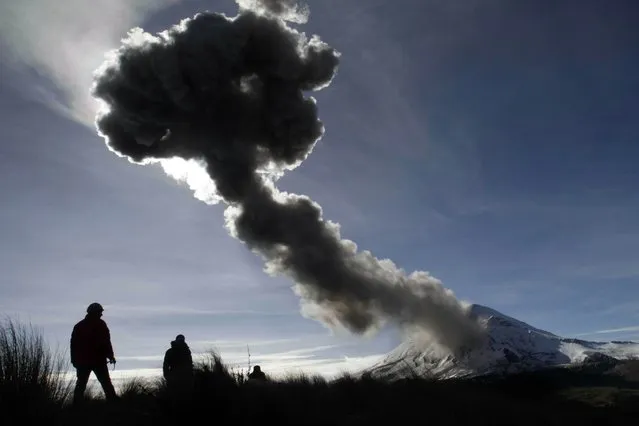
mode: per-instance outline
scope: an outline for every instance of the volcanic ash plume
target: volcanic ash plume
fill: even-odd
[[[309,155],[324,131],[314,99],[303,94],[329,85],[337,70],[340,54],[315,36],[310,38],[288,27],[281,17],[243,9],[232,19],[217,13],[198,14],[155,36],[138,29],[131,30],[121,46],[96,73],[92,94],[106,104],[96,119],[97,128],[111,150],[135,163],[182,161],[201,164],[208,177],[204,184],[215,190],[215,196],[207,199],[211,204],[221,200],[228,205],[225,215],[229,232],[265,259],[267,273],[285,275],[294,281],[294,290],[303,300],[303,313],[333,327],[342,327],[359,334],[373,332],[387,320],[411,328],[418,327],[446,347],[455,348],[475,342],[482,335],[479,326],[469,318],[466,308],[437,280],[422,271],[407,275],[388,260],[378,260],[367,251],[358,252],[354,242],[341,239],[338,225],[322,219],[321,207],[307,197],[279,192],[274,184],[285,171],[294,169]],[[289,5],[286,1],[261,1],[260,5]],[[192,189],[202,190],[198,183],[191,181]]]

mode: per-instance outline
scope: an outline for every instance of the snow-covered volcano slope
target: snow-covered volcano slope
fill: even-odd
[[[394,379],[410,377],[431,377],[443,379],[475,376],[492,373],[511,373],[533,370],[553,366],[568,365],[597,360],[608,357],[623,359],[633,356],[639,356],[639,343],[629,342],[594,342],[564,338],[543,330],[538,329],[494,310],[480,305],[473,305],[471,311],[486,328],[488,338],[482,346],[457,356],[452,355],[434,344],[422,342],[415,339],[407,340],[387,355],[379,362],[365,371],[375,377]]]

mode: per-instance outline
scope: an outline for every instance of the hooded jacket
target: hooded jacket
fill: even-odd
[[[171,342],[171,348],[166,351],[163,364],[163,374],[165,379],[167,379],[175,374],[191,374],[193,369],[192,355],[190,349],[186,343],[175,340]]]

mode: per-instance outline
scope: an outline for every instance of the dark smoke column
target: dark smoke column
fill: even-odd
[[[289,27],[278,14],[291,15],[292,1],[240,0],[256,4],[256,10],[242,9],[234,19],[213,13],[199,14],[155,36],[138,29],[132,30],[121,46],[97,72],[92,94],[107,104],[96,118],[97,129],[111,150],[135,163],[146,164],[176,157],[201,162],[214,183],[218,195],[228,206],[225,215],[230,233],[264,258],[268,273],[286,275],[295,282],[294,289],[304,302],[303,311],[331,327],[342,326],[355,333],[373,331],[386,321],[424,330],[445,346],[453,349],[476,342],[482,332],[453,294],[424,271],[407,275],[388,260],[378,260],[368,252],[358,252],[354,242],[341,239],[338,225],[321,219],[321,207],[305,196],[281,194],[274,186],[277,177],[299,165],[311,151],[324,132],[313,97],[305,97],[304,92],[318,90],[330,84],[337,70],[339,53],[316,37],[309,38]]]

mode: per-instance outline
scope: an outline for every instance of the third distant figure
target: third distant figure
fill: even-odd
[[[261,368],[259,365],[255,365],[252,372],[248,375],[249,380],[264,381],[268,380],[267,379],[265,374],[262,370],[261,372]]]

